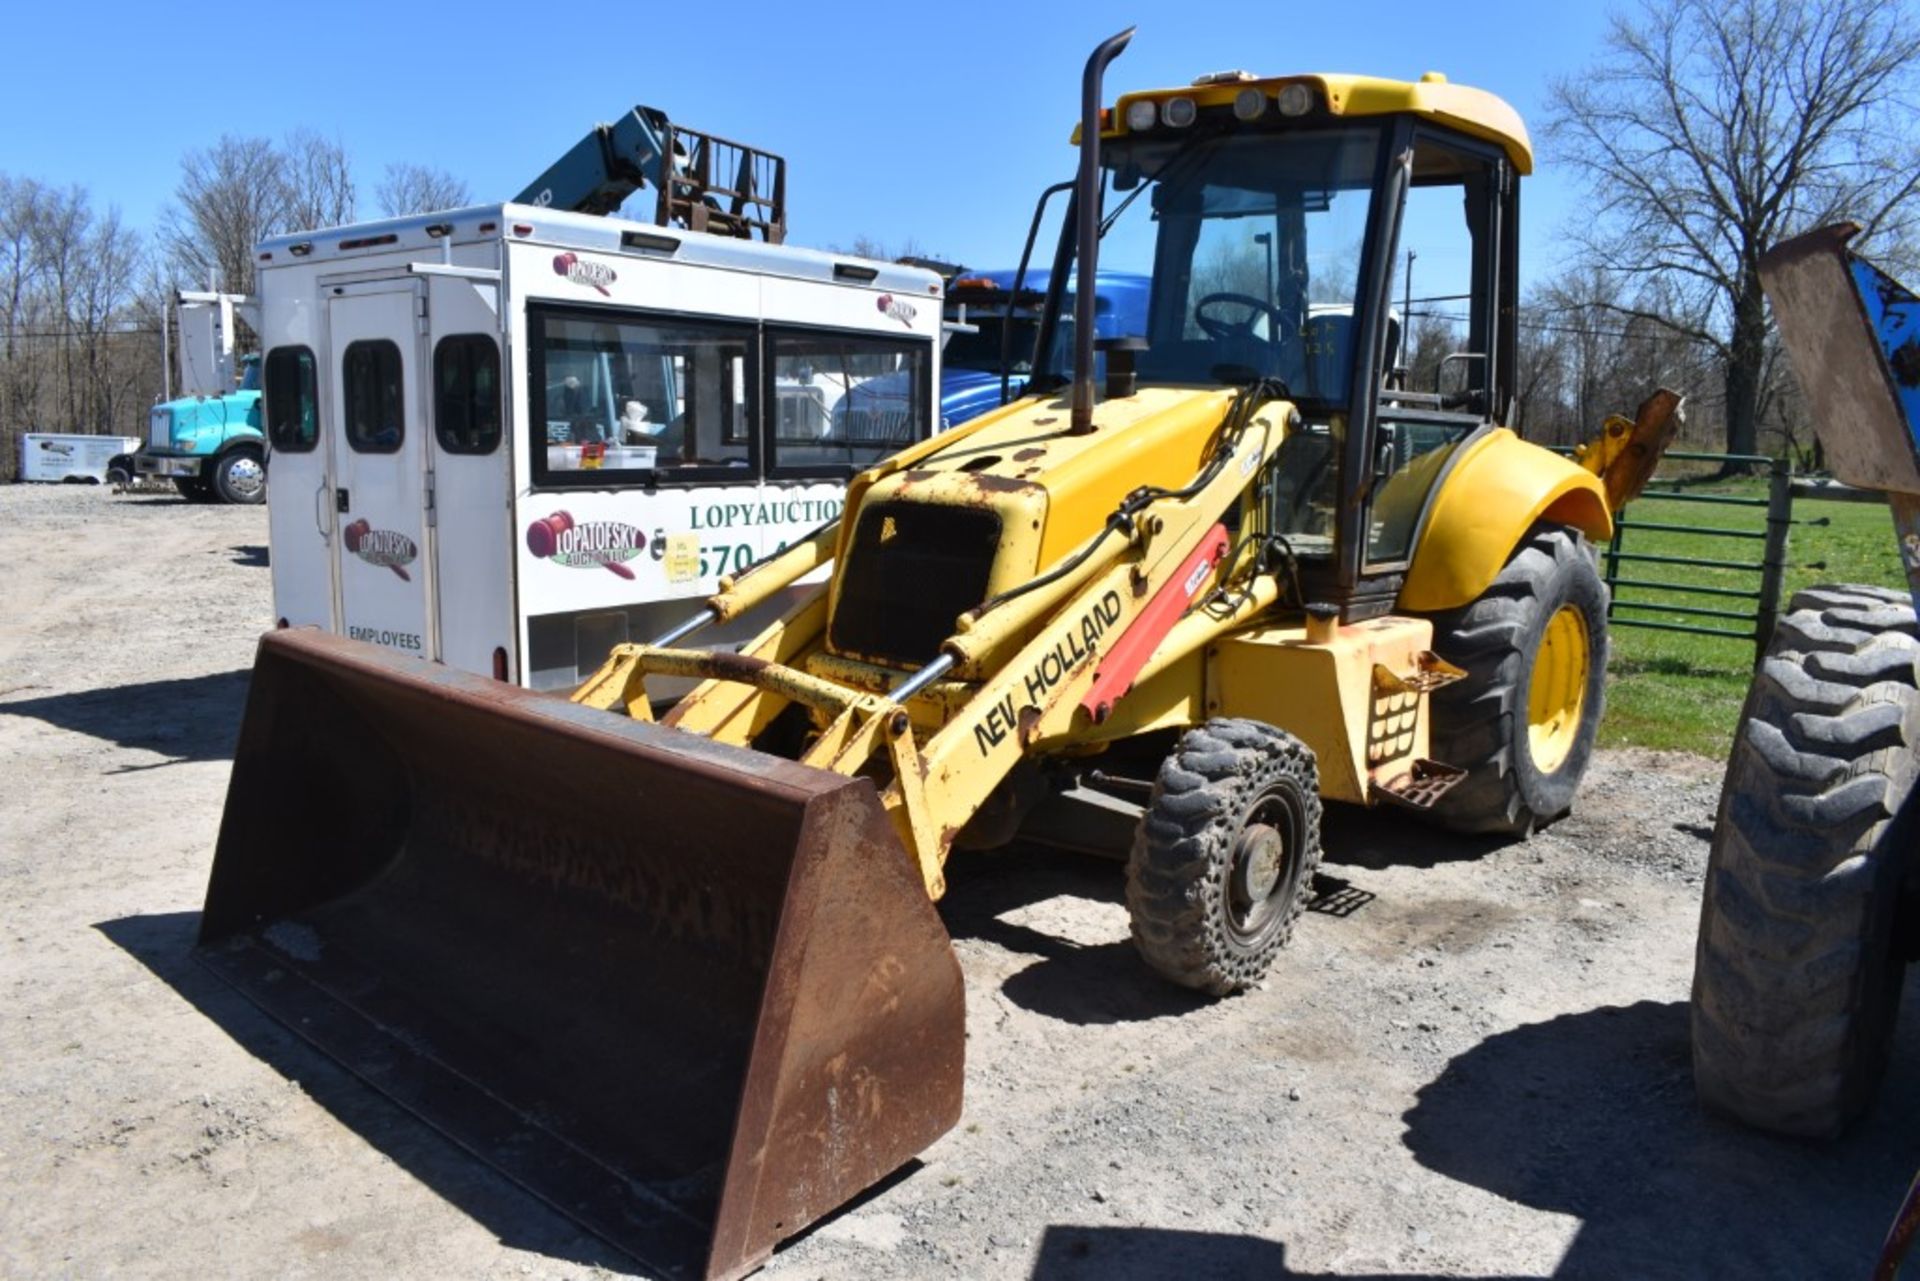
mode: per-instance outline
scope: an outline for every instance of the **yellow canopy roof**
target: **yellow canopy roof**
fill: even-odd
[[[1498,96],[1483,90],[1449,83],[1442,74],[1430,72],[1413,82],[1335,73],[1244,79],[1225,79],[1207,84],[1123,94],[1114,108],[1102,137],[1125,137],[1126,107],[1132,100],[1189,97],[1200,107],[1229,106],[1240,92],[1253,86],[1275,96],[1288,83],[1309,84],[1334,116],[1356,117],[1407,114],[1422,116],[1502,146],[1521,175],[1532,172],[1532,150],[1526,127],[1517,111]]]

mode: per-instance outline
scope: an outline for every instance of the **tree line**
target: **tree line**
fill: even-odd
[[[1584,178],[1583,206],[1561,231],[1570,267],[1526,293],[1519,315],[1519,369],[1511,425],[1551,444],[1573,439],[1664,383],[1690,396],[1689,443],[1739,454],[1791,452],[1806,466],[1820,458],[1761,293],[1756,264],[1769,247],[1804,230],[1848,217],[1866,229],[1856,248],[1906,273],[1920,265],[1920,34],[1910,0],[1641,0],[1612,17],[1606,37],[1581,72],[1553,83],[1540,160]],[[72,430],[138,434],[161,384],[160,309],[175,287],[252,288],[254,245],[269,234],[354,220],[362,200],[342,145],[303,129],[280,141],[234,135],[184,157],[174,201],[156,229],[144,235],[85,191],[0,174],[0,478],[12,477],[22,430]],[[407,213],[467,203],[466,185],[431,166],[391,165],[373,191],[380,214]],[[1460,318],[1435,305],[1408,314],[1405,356],[1415,387],[1432,385],[1461,334]]]
[[[128,224],[114,205],[99,205],[89,190],[0,173],[0,482],[15,478],[23,433],[44,431],[144,436],[148,409],[167,385],[162,344],[163,312],[176,290],[213,288],[242,293],[253,290],[254,248],[262,238],[288,231],[347,223],[363,216],[363,203],[345,147],[312,131],[298,130],[281,140],[231,135],[183,157],[173,200],[157,227],[145,232]],[[471,203],[466,183],[430,165],[390,164],[373,190],[372,211],[397,216]]]

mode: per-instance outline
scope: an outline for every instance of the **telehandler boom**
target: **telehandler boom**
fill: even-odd
[[[996,846],[1090,791],[1138,815],[1123,845],[1133,932],[1146,962],[1173,981],[1223,996],[1259,982],[1310,896],[1323,802],[1398,805],[1450,826],[1520,835],[1569,808],[1602,713],[1606,597],[1588,549],[1671,425],[1678,399],[1662,396],[1578,464],[1521,441],[1497,422],[1513,398],[1518,178],[1532,167],[1524,126],[1502,101],[1443,81],[1227,74],[1101,106],[1100,75],[1132,33],[1103,44],[1086,67],[1079,184],[1054,265],[1027,397],[896,455],[851,482],[842,519],[741,575],[655,644],[621,646],[568,703],[309,632],[278,632],[262,640],[202,926],[210,964],[349,1062],[375,1050],[371,1079],[603,1235],[665,1272],[731,1277],[928,1146],[959,1117],[965,1039],[961,977],[935,908],[955,848]],[[1391,269],[1411,188],[1465,213],[1470,303],[1456,386],[1409,389],[1396,361]],[[1103,238],[1151,254],[1146,332],[1106,342],[1105,387],[1094,386],[1092,294]],[[825,571],[826,580],[738,653],[686,647],[700,632]],[[671,707],[649,696],[650,679],[700,681]],[[1045,365],[1066,323],[1076,339],[1070,368]],[[1063,285],[1082,284],[1070,320]]]

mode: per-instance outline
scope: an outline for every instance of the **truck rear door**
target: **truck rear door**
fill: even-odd
[[[275,616],[292,626],[315,625],[335,631],[335,516],[329,477],[330,441],[322,437],[322,380],[315,348],[297,341],[270,346],[263,361],[263,426],[268,436],[270,483],[268,502]]]
[[[337,401],[330,416],[334,439],[335,559],[343,633],[353,638],[422,657],[434,656],[426,499],[431,430],[421,357],[422,313],[426,300],[421,280],[412,279],[337,286],[327,301],[331,378]]]
[[[512,442],[506,439],[498,272],[424,268],[428,303],[432,438],[428,445],[433,594],[437,608],[435,657],[466,671],[511,679],[516,636],[513,593]]]

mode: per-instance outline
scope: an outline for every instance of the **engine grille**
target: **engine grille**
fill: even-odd
[[[999,515],[983,509],[895,501],[868,505],[861,513],[842,577],[828,636],[833,650],[852,656],[918,667],[937,655],[940,643],[953,633],[956,617],[983,602],[1001,533]]]

